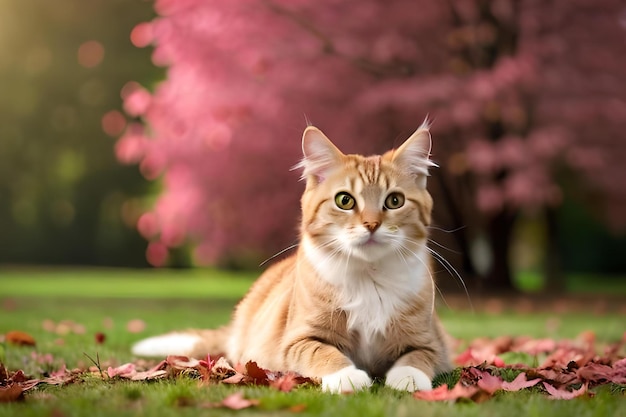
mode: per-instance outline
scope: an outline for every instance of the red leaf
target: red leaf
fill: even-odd
[[[259,405],[259,400],[253,399],[245,399],[242,392],[237,392],[230,395],[225,398],[225,399],[218,403],[209,403],[204,405],[204,407],[211,408],[226,408],[234,410],[239,410],[252,407]]]
[[[30,335],[22,331],[10,331],[5,334],[5,341],[10,344],[21,346],[35,346],[36,342],[34,338]]]
[[[11,375],[11,379],[13,382],[20,383],[26,382],[28,379],[22,370],[18,370]],[[64,365],[63,370],[65,367]]]
[[[290,392],[295,387],[303,382],[301,380],[302,378],[297,375],[293,373],[288,373],[278,377],[278,378],[269,382],[270,387],[272,387],[284,392]]]
[[[96,344],[102,344],[104,343],[106,339],[106,335],[105,334],[101,332],[97,332],[94,336]]]
[[[0,403],[13,402],[23,400],[23,389],[19,385],[15,384],[10,385],[5,387],[0,387]]]
[[[437,401],[456,400],[460,398],[470,398],[478,392],[478,387],[466,387],[461,384],[457,383],[453,389],[449,391],[446,383],[430,391],[418,391],[413,394],[414,398],[427,401]]]
[[[583,384],[578,390],[570,391],[563,389],[558,389],[551,385],[543,381],[543,385],[550,395],[550,398],[557,399],[569,400],[581,396],[587,392],[587,384]]]
[[[205,360],[200,360],[198,364],[198,368],[197,368],[201,375],[202,380],[205,381],[209,381],[211,378],[212,374],[212,370],[215,365],[215,360],[211,360],[211,359],[210,355],[207,355],[207,359]]]
[[[524,341],[513,349],[517,352],[522,352],[526,353],[530,355],[536,355],[540,353],[549,352],[553,351],[556,347],[556,342],[552,339],[530,339]]]
[[[29,380],[19,384],[23,392],[25,392],[37,386],[42,381],[37,379],[32,379],[34,380]]]
[[[494,350],[490,347],[479,349],[472,348],[470,347],[460,354],[455,358],[455,362],[459,365],[464,366],[476,366],[484,363],[491,364],[500,367],[506,366],[504,362],[501,358],[494,354]]]
[[[138,372],[136,373],[129,378],[134,381],[152,380],[159,379],[164,377],[169,373],[165,370],[148,370],[150,371]]]
[[[498,390],[502,388],[503,379],[492,375],[487,372],[483,371],[480,376],[480,378],[477,383],[478,387],[490,394],[494,393]]]
[[[131,333],[139,333],[145,330],[146,326],[146,324],[143,320],[139,319],[133,319],[128,322],[126,328],[127,326],[127,331]]]
[[[115,368],[108,367],[107,372],[109,378],[119,377],[124,378],[132,378],[137,372],[133,363],[129,363],[122,365]]]
[[[211,360],[211,357],[208,353],[207,356],[206,360],[201,360],[199,361],[199,365],[203,368],[204,368],[209,374],[214,366],[215,366],[216,362],[215,360]]]
[[[180,370],[196,368],[199,364],[199,360],[183,356],[169,355],[166,359],[167,364],[173,368]]]
[[[513,381],[509,382],[504,381],[502,384],[502,389],[506,391],[518,391],[535,385],[542,380],[539,378],[533,379],[529,381],[527,378],[526,373],[522,372],[516,377]]]
[[[259,367],[256,362],[250,361],[245,364],[246,376],[251,378],[251,383],[258,385],[267,385],[269,384],[267,371]]]
[[[292,413],[300,413],[305,411],[307,407],[307,405],[305,404],[295,404],[297,405],[290,406],[287,410]]]
[[[234,385],[242,383],[245,377],[243,374],[239,373],[235,373],[235,374],[228,377],[222,380],[221,382],[227,384],[234,384]]]
[[[625,358],[618,361],[613,364],[614,373],[613,375],[612,382],[619,384],[626,384],[626,358]]]
[[[167,361],[165,360],[163,360],[148,370],[148,372],[153,372],[161,370],[165,370],[167,367]]]
[[[576,372],[577,375],[581,380],[586,381],[596,382],[603,381],[611,381],[615,372],[613,368],[609,366],[595,363],[588,363],[588,364],[580,368]]]
[[[536,374],[546,380],[557,383],[557,385],[569,385],[580,382],[578,378],[575,373],[568,373],[561,369],[537,369],[539,370],[527,371],[533,373],[531,374]]]

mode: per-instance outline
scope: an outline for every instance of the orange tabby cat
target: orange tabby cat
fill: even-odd
[[[203,330],[172,333],[143,340],[133,347],[134,354],[148,356],[178,354],[200,357],[210,353],[224,353],[232,363],[244,363],[251,360],[268,369],[297,372],[305,376],[321,378],[323,389],[334,393],[369,388],[373,378],[384,378],[386,385],[401,390],[430,390],[433,375],[452,369],[445,337],[434,309],[434,284],[430,270],[430,258],[426,247],[428,226],[431,220],[432,199],[426,189],[431,144],[428,127],[425,123],[397,149],[378,156],[343,155],[316,127],[307,127],[303,136],[304,157],[297,167],[303,170],[306,186],[302,199],[301,241],[297,253],[270,267],[255,283],[237,307],[230,324],[217,330]]]

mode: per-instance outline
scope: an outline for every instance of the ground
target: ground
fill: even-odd
[[[349,395],[325,395],[313,384],[300,385],[286,392],[265,386],[226,384],[204,379],[197,369],[186,370],[166,379],[134,381],[106,372],[126,363],[140,364],[130,353],[130,345],[140,338],[178,328],[215,326],[226,322],[234,305],[253,279],[253,274],[226,274],[213,271],[169,271],[149,272],[118,270],[42,270],[2,271],[0,291],[0,335],[16,329],[35,338],[36,346],[17,346],[6,341],[0,345],[0,359],[12,373],[21,368],[29,378],[48,378],[63,367],[85,369],[98,365],[103,372],[83,373],[74,381],[59,385],[42,384],[25,392],[23,401],[0,403],[0,415],[40,416],[123,415],[224,415],[233,413],[228,407],[249,405],[238,413],[243,415],[284,414],[362,416],[440,415],[481,416],[509,414],[570,416],[574,415],[607,416],[623,414],[624,385],[587,382],[569,387],[571,393],[586,383],[589,389],[578,398],[566,401],[552,399],[542,382],[517,392],[507,392],[499,388],[487,395],[482,387],[477,394],[454,401],[435,402],[416,399],[413,395],[394,391],[377,385],[370,391]],[[581,349],[591,343],[600,357],[607,357],[606,349],[624,339],[624,293],[613,291],[611,296],[583,294],[548,296],[483,297],[479,294],[445,294],[440,303],[440,312],[445,326],[456,339],[456,353],[469,361],[457,369],[456,374],[440,377],[436,382],[453,385],[459,378],[484,384],[492,374],[502,380],[512,380],[523,371],[509,367],[472,367],[467,352],[477,355],[481,363],[491,351],[505,350],[495,356],[511,363],[526,363],[527,368],[536,368],[560,348]],[[534,353],[505,351],[525,341],[519,336],[528,336],[531,341],[554,342],[553,351]],[[625,355],[622,345],[613,361]],[[528,372],[529,380],[537,375]]]

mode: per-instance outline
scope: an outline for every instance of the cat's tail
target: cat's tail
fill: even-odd
[[[224,326],[217,329],[207,330],[193,330],[179,331],[151,337],[141,340],[132,346],[132,353],[137,356],[160,357],[171,355],[178,355],[196,358],[204,358],[208,354],[212,355],[225,354],[230,332],[228,327]]]

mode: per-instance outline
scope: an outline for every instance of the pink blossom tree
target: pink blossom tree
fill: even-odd
[[[120,161],[138,164],[146,179],[162,178],[163,190],[151,210],[139,218],[138,229],[150,241],[146,255],[153,265],[164,265],[168,250],[190,240],[195,244],[196,261],[204,265],[236,258],[261,259],[295,242],[301,186],[290,169],[300,157],[300,136],[307,119],[324,130],[346,152],[377,153],[396,145],[429,114],[433,121],[434,157],[442,165],[431,182],[438,203],[436,210],[450,227],[468,226],[454,234],[463,255],[463,270],[474,272],[468,253],[472,237],[483,232],[491,245],[494,261],[486,275],[496,284],[510,286],[509,247],[514,220],[523,209],[550,212],[563,198],[558,175],[571,171],[599,195],[606,213],[619,213],[626,202],[626,192],[613,181],[621,165],[608,163],[624,153],[624,144],[615,140],[624,129],[626,89],[619,79],[626,66],[624,47],[626,12],[618,0],[596,2],[557,0],[552,2],[503,0],[396,1],[278,0],[224,2],[192,0],[156,0],[157,19],[135,27],[130,37],[137,46],[154,45],[153,62],[168,69],[166,79],[151,91],[131,82],[123,90],[126,114],[137,119],[115,145]],[[623,215],[606,217],[616,227],[623,227]]]

